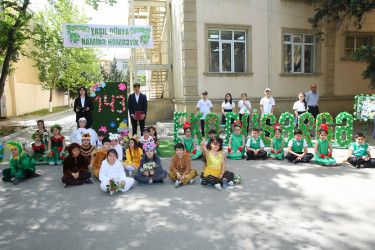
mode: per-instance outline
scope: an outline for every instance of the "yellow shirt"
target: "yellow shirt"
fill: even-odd
[[[204,177],[209,176],[207,175],[212,175],[218,178],[220,177],[222,164],[222,158],[224,157],[222,153],[220,151],[218,155],[219,156],[214,156],[213,154],[209,153],[209,157],[207,159],[207,166],[203,171]]]

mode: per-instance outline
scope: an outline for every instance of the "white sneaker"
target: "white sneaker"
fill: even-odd
[[[110,191],[110,195],[112,196],[114,192],[115,191]]]
[[[233,181],[231,181],[227,183],[229,186],[233,186],[234,185]]]
[[[178,188],[179,187],[181,182],[178,180],[176,180],[175,183],[175,188]]]
[[[188,183],[192,185],[194,183],[194,179],[191,179],[191,181],[190,179]]]
[[[222,189],[220,184],[218,183],[214,185],[216,189],[218,189],[220,192],[221,190]]]

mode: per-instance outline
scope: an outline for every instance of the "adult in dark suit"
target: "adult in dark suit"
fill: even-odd
[[[80,96],[75,99],[73,111],[77,114],[76,115],[77,128],[79,128],[78,122],[81,117],[85,118],[87,122],[86,128],[91,128],[92,122],[92,110],[94,109],[92,99],[87,95],[87,91],[85,87],[80,87],[78,91],[79,95]]]
[[[145,122],[147,111],[147,98],[145,94],[140,93],[140,84],[136,82],[133,86],[135,93],[129,95],[128,102],[128,107],[129,113],[131,120],[133,135],[138,133],[137,132],[137,123],[139,120],[140,131],[141,129],[141,135],[143,135],[143,130],[145,126]],[[138,117],[136,116],[136,112],[142,112],[142,114]]]

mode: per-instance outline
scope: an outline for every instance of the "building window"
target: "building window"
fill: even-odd
[[[348,36],[346,37],[345,50],[345,56],[348,57],[352,57],[353,53],[362,46],[369,46],[370,42],[370,37],[368,36]]]
[[[128,63],[123,63],[122,66],[123,64],[123,68],[124,70],[128,69]]]
[[[283,34],[284,73],[314,73],[315,53],[315,36],[311,34],[287,34]]]
[[[209,29],[208,32],[209,65],[209,72],[230,73],[246,73],[246,31],[242,30],[231,30]]]

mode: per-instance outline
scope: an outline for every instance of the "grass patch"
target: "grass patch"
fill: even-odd
[[[27,127],[23,126],[1,126],[0,129],[0,138],[12,134],[21,130]]]
[[[35,111],[28,113],[26,113],[19,116],[23,116],[34,115],[43,116],[59,112],[71,109],[67,106],[62,106],[58,107],[53,107],[51,112],[48,111],[48,108]]]

